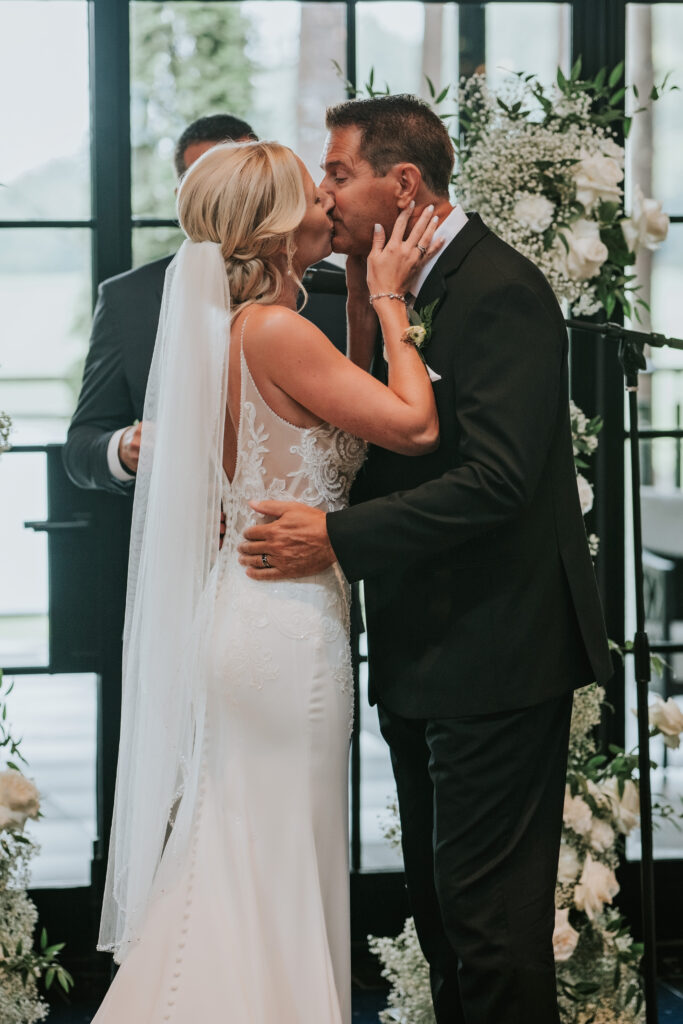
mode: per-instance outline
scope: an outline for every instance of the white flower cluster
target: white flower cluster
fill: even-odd
[[[680,735],[683,731],[683,714],[678,704],[673,697],[669,697],[667,701],[663,701],[661,697],[657,696],[653,704],[649,705],[648,714],[649,723],[653,730],[661,734],[665,745],[673,749],[678,749],[680,745]]]
[[[379,1018],[383,1024],[436,1024],[432,1002],[428,964],[422,953],[417,936],[413,919],[409,917],[402,931],[395,939],[368,937],[369,948],[383,963],[382,976],[388,980],[392,986],[387,1009],[380,1013]]]
[[[11,829],[23,829],[27,818],[37,818],[40,810],[40,796],[34,783],[19,771],[12,769],[0,772],[0,831]]]
[[[33,947],[33,936],[38,916],[38,911],[26,892],[29,881],[29,862],[38,850],[38,846],[22,837],[24,841],[20,842],[9,832],[3,836],[2,851],[0,855],[0,943],[10,950],[14,950],[20,941],[25,951]],[[39,995],[35,975],[29,975],[25,984],[18,970],[6,969],[3,956],[0,952],[0,1021],[4,1024],[34,1024],[47,1018],[49,1006]]]
[[[9,446],[9,437],[12,423],[11,419],[7,413],[0,411],[0,453],[7,450]]]
[[[636,193],[632,218],[619,220],[623,198],[624,150],[603,126],[596,124],[591,116],[591,97],[585,92],[567,96],[556,86],[546,95],[553,113],[543,117],[533,94],[533,84],[516,77],[499,91],[492,90],[480,74],[463,80],[459,92],[460,109],[476,109],[475,140],[460,147],[461,159],[454,181],[459,200],[469,209],[477,210],[489,227],[541,268],[559,299],[571,304],[574,315],[595,314],[604,303],[597,290],[598,279],[610,257],[610,233],[606,230],[622,223],[624,235],[620,244],[633,250],[640,246],[655,247],[667,235],[668,221],[659,204]],[[623,273],[618,267],[615,279]]]
[[[589,420],[586,415],[574,401],[570,399],[570,419],[573,447],[573,451],[575,458],[582,454],[589,455],[593,453],[598,446],[598,439],[597,434],[601,428],[601,420]]]

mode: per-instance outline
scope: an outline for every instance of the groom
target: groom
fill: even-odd
[[[415,216],[433,202],[444,243],[436,256],[422,264],[406,298],[418,312],[432,306],[431,333],[424,352],[433,376],[442,437],[437,452],[413,459],[373,447],[352,495],[353,508],[328,514],[301,505],[264,502],[256,507],[276,521],[247,530],[241,552],[250,574],[266,580],[320,573],[337,559],[349,581],[364,579],[369,642],[371,700],[377,703],[382,732],[390,746],[400,807],[406,880],[419,939],[429,965],[437,1024],[555,1024],[558,1020],[553,953],[554,892],[561,828],[572,689],[612,674],[599,600],[578,499],[569,422],[566,330],[560,309],[542,273],[481,223],[447,201],[454,152],[443,122],[424,103],[408,95],[349,101],[328,111],[323,187],[335,198],[335,250],[348,253],[349,290],[360,287],[359,265],[370,250],[374,222],[382,223],[388,236],[399,209],[416,200]],[[385,381],[386,370],[369,311],[349,327],[350,354]],[[261,569],[263,553],[274,568]]]

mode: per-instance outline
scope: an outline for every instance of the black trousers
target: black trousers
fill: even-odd
[[[438,1024],[559,1024],[552,940],[554,924],[554,894],[560,841],[572,694],[533,707],[486,716],[432,720],[406,719],[378,706],[381,731],[389,745],[397,785],[408,896],[421,946],[429,963],[434,1007]]]

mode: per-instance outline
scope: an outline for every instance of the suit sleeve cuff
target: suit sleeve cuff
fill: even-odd
[[[107,449],[107,461],[110,472],[115,479],[124,482],[128,482],[135,479],[135,475],[130,473],[123,467],[119,458],[118,450],[120,439],[127,428],[125,427],[114,432],[109,441]]]

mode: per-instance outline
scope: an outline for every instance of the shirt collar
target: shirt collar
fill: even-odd
[[[432,242],[443,239],[443,245],[430,257],[419,264],[407,290],[416,298],[412,301],[416,301],[423,284],[437,261],[462,228],[468,223],[468,217],[460,205],[456,205],[434,233]]]

